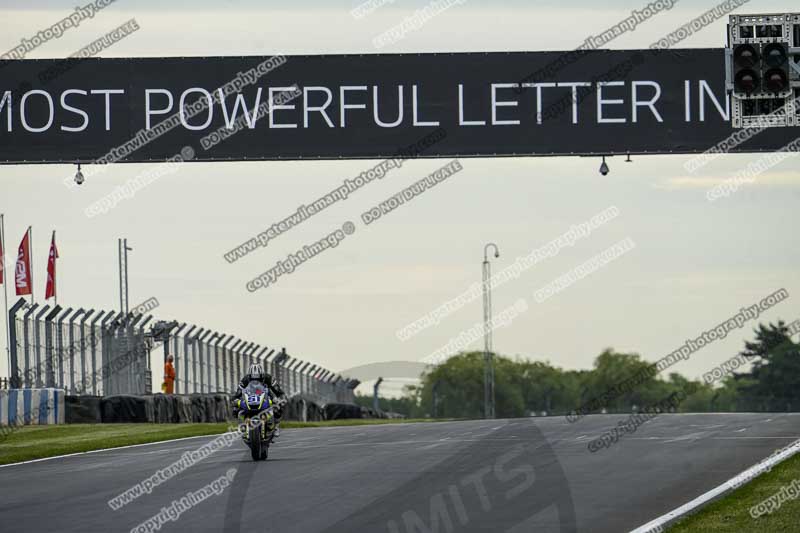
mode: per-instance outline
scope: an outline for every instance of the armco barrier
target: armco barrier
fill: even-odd
[[[0,391],[0,426],[44,425],[51,424],[65,424],[65,390],[50,388],[42,389],[13,389]]]

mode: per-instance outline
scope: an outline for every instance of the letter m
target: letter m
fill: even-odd
[[[5,91],[3,94],[2,100],[0,100],[0,113],[2,113],[3,108],[8,104],[7,115],[7,131],[10,132],[12,131],[12,95],[11,91]]]
[[[414,511],[408,511],[402,514],[407,533],[442,533],[442,531],[449,533],[453,533],[453,524],[451,519],[442,494],[438,494],[430,498],[430,512],[431,526],[429,527],[424,523],[419,515]],[[439,527],[444,523],[444,530]]]
[[[656,364],[656,368],[659,373],[668,368],[671,366],[670,362],[664,358],[659,360]]]

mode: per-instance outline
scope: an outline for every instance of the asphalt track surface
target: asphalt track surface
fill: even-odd
[[[190,491],[195,491],[234,468],[238,470],[230,487],[182,513],[178,519],[150,531],[405,532],[493,531],[616,532],[631,530],[717,486],[800,437],[800,416],[788,414],[706,414],[698,415],[661,415],[606,449],[591,453],[587,443],[626,418],[621,415],[591,416],[571,424],[562,417],[527,419],[342,427],[286,430],[271,450],[268,462],[252,463],[248,451],[240,441],[215,453],[115,512],[106,502],[214,437],[206,437],[61,458],[0,468],[0,531],[128,532]]]

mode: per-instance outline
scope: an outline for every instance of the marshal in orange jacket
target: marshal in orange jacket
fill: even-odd
[[[175,370],[172,362],[174,358],[170,355],[167,360],[164,367],[164,381],[166,385],[166,394],[174,394]]]

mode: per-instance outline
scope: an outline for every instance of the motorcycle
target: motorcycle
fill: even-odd
[[[277,426],[274,416],[274,407],[272,397],[267,388],[263,384],[256,382],[251,382],[243,392],[241,400],[237,400],[240,411],[239,417],[240,427],[243,433],[245,444],[250,448],[252,460],[257,461],[267,459],[269,447],[273,440]]]

